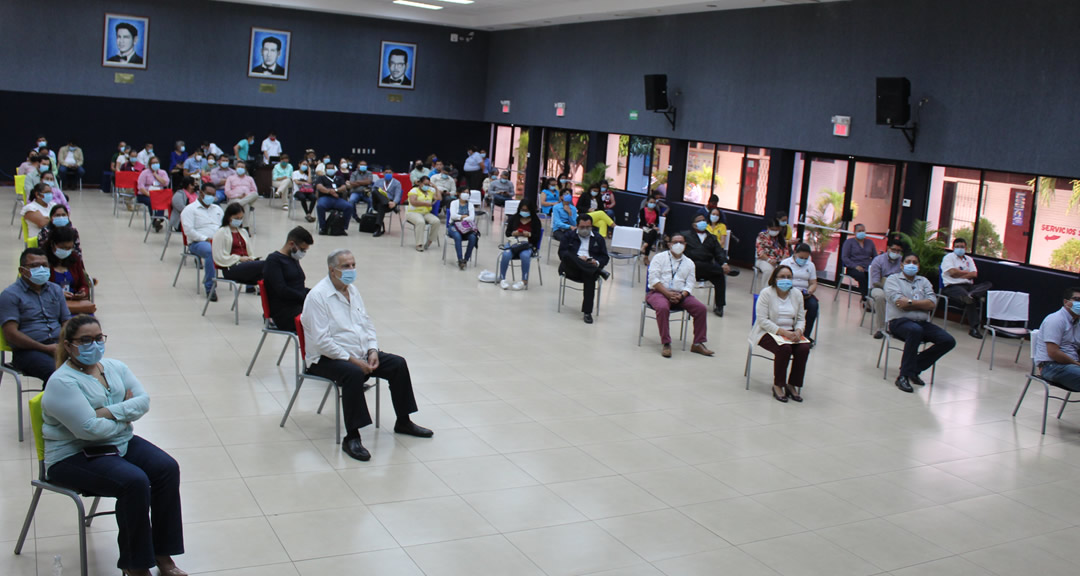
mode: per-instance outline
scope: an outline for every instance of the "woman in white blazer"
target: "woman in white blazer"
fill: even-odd
[[[805,320],[805,309],[801,291],[793,288],[793,274],[791,268],[785,265],[780,265],[774,269],[767,286],[759,295],[755,307],[756,319],[751,334],[751,340],[774,354],[774,374],[773,395],[776,400],[786,403],[790,399],[796,402],[802,402],[801,392],[810,345],[804,336]],[[788,363],[793,365],[788,376]]]
[[[230,203],[225,209],[221,227],[216,231],[212,239],[212,256],[216,267],[222,270],[222,276],[226,279],[248,285],[255,285],[263,276],[263,261],[252,257],[250,238],[243,226],[245,208],[237,203]]]
[[[467,262],[471,259],[472,252],[477,245],[479,234],[477,230],[474,205],[469,202],[470,194],[468,190],[459,191],[458,199],[452,201],[449,208],[447,226],[447,235],[454,240],[458,264],[460,269],[464,270]],[[466,252],[462,255],[462,245],[463,239],[467,244]]]

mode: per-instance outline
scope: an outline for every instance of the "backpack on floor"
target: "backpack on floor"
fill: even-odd
[[[360,216],[359,223],[359,231],[365,233],[373,233],[377,231],[379,227],[379,223],[377,214],[373,212],[369,212]]]
[[[346,235],[345,229],[346,223],[345,217],[343,212],[339,210],[332,210],[328,212],[326,220],[326,234],[332,236],[342,236]]]

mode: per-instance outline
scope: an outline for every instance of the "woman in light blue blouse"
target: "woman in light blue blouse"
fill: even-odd
[[[149,397],[128,367],[122,361],[103,359],[106,338],[95,318],[84,314],[70,319],[62,329],[56,352],[57,369],[47,383],[42,400],[46,471],[49,481],[86,493],[115,498],[119,553],[118,567],[129,576],[151,576],[150,568],[157,566],[163,576],[186,576],[176,565],[171,556],[184,553],[178,463],[167,453],[133,433],[132,424],[149,411]]]

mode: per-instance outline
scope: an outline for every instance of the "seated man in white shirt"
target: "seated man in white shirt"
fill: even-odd
[[[221,227],[224,216],[223,209],[215,203],[216,199],[216,188],[211,184],[207,183],[202,186],[198,202],[194,202],[186,206],[181,213],[181,224],[188,243],[188,250],[193,254],[203,260],[204,266],[204,285],[211,301],[217,302],[216,293],[213,289],[215,270],[211,245],[211,240],[219,227]]]
[[[692,296],[691,292],[696,281],[694,261],[682,255],[687,245],[683,234],[676,234],[671,237],[668,250],[655,255],[649,263],[646,301],[655,311],[662,344],[662,357],[671,358],[671,342],[669,316],[672,309],[685,310],[694,318],[694,340],[690,351],[707,356],[713,356],[713,352],[705,347],[707,328],[707,307]]]
[[[346,434],[342,442],[342,450],[352,458],[362,461],[370,460],[370,454],[361,441],[359,430],[372,423],[364,394],[365,384],[370,377],[381,378],[387,381],[397,419],[394,429],[396,433],[426,438],[433,436],[433,432],[412,422],[409,415],[418,411],[413,391],[409,369],[403,357],[379,351],[374,326],[366,311],[358,290],[353,284],[356,279],[356,263],[351,251],[340,249],[331,252],[327,259],[328,276],[311,289],[305,300],[301,317],[306,345],[305,355],[309,374],[334,380],[341,389],[341,398]]]
[[[950,299],[965,305],[965,312],[970,328],[969,335],[980,340],[982,335],[979,329],[981,321],[981,311],[980,300],[992,287],[992,283],[986,282],[975,284],[978,273],[974,260],[970,256],[966,256],[967,246],[965,238],[955,238],[953,244],[953,252],[946,254],[942,261],[941,268],[944,284],[942,294]]]

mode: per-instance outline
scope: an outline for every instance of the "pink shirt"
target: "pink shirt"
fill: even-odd
[[[257,194],[257,188],[254,179],[248,175],[240,176],[235,174],[228,177],[225,184],[225,194],[227,198],[234,199],[242,198],[253,194]]]
[[[147,169],[141,172],[138,179],[138,188],[141,194],[146,191],[145,196],[152,187],[161,188],[166,188],[169,184],[168,174],[163,170],[159,169],[156,174],[161,180],[156,179],[153,170]]]

